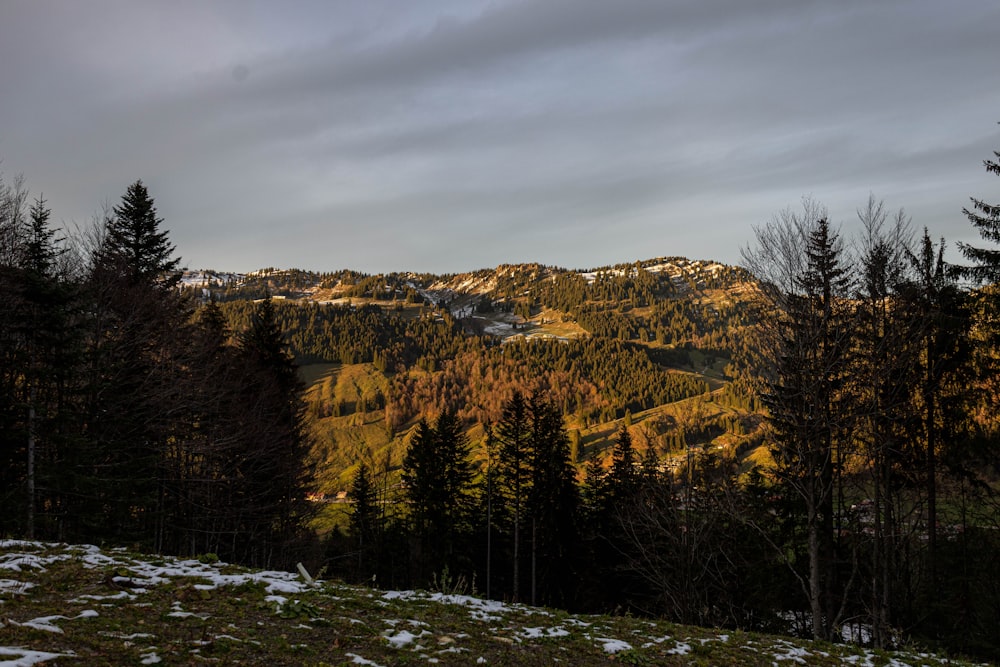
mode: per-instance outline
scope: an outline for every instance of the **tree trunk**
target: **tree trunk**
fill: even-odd
[[[519,548],[520,544],[520,515],[518,504],[515,504],[514,523],[513,548],[512,568],[513,566],[512,579],[512,589],[513,591],[512,598],[515,602],[519,601],[519,564],[520,552]]]
[[[537,590],[537,534],[536,519],[532,516],[531,531],[531,538],[532,542],[531,553],[531,605],[534,606],[537,604],[536,594]]]
[[[809,596],[810,610],[812,617],[812,626],[813,638],[817,640],[827,640],[824,630],[825,626],[824,621],[822,586],[822,563],[820,529],[818,518],[815,508],[810,507],[808,511],[808,545],[809,567]]]
[[[35,537],[35,516],[36,494],[35,465],[36,443],[36,415],[35,404],[37,397],[37,389],[33,383],[30,392],[28,415],[27,464],[27,538],[32,541]]]

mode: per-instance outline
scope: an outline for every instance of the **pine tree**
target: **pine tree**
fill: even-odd
[[[92,256],[85,287],[88,302],[86,326],[85,430],[75,482],[72,525],[95,537],[102,534],[116,540],[131,540],[157,549],[165,546],[165,508],[172,492],[168,478],[176,472],[176,459],[168,454],[169,444],[175,438],[186,397],[177,390],[183,386],[191,304],[173,286],[178,279],[173,251],[150,196],[140,181],[130,186],[105,226]]]
[[[175,247],[169,242],[167,232],[159,230],[163,220],[158,217],[154,203],[141,179],[129,186],[119,205],[114,208],[114,215],[108,223],[106,242],[102,250],[105,260],[119,271],[122,278],[131,284],[149,284],[160,283],[166,287],[173,287],[179,280],[177,269],[180,260],[174,256]]]
[[[835,499],[842,464],[848,459],[849,409],[843,404],[845,375],[848,365],[852,329],[845,310],[852,280],[844,261],[844,250],[838,234],[831,228],[824,212],[807,201],[804,216],[787,212],[766,227],[757,230],[758,249],[744,251],[744,259],[760,281],[766,304],[761,311],[765,360],[759,371],[766,378],[763,401],[768,409],[773,442],[771,449],[780,481],[795,491],[802,503],[808,539],[808,576],[803,588],[811,608],[813,636],[818,639],[828,638],[839,614],[834,596],[835,582]]]
[[[963,467],[948,450],[955,450],[958,443],[968,436],[970,428],[968,416],[973,410],[968,398],[972,395],[984,398],[989,392],[969,391],[976,384],[971,362],[976,352],[986,352],[983,359],[989,369],[987,345],[973,349],[972,331],[973,325],[970,295],[960,288],[944,259],[945,245],[943,238],[936,249],[925,228],[917,253],[910,256],[910,266],[913,276],[901,289],[901,302],[914,320],[912,341],[913,381],[908,385],[919,426],[915,430],[915,468],[922,468],[926,495],[927,546],[930,566],[929,588],[934,596],[937,576],[935,569],[938,535],[938,459],[943,455],[952,460],[952,467],[957,470]],[[984,382],[988,383],[995,378],[995,370],[989,370]]]
[[[612,464],[607,477],[608,496],[611,502],[625,502],[631,499],[638,487],[639,476],[631,436],[624,422],[619,429],[613,451],[612,458]]]
[[[576,549],[578,545],[578,517],[580,502],[575,470],[569,459],[569,443],[559,408],[536,393],[528,403],[531,427],[529,466],[530,488],[527,499],[527,510],[531,528],[531,602],[536,605],[541,600],[548,604],[568,604],[572,601],[576,571]]]
[[[356,566],[355,577],[359,579],[367,577],[368,572],[376,565],[368,556],[376,552],[380,530],[377,503],[378,494],[368,466],[365,462],[361,462],[353,479],[349,494],[349,498],[352,504],[349,516],[348,534],[356,556]]]
[[[964,268],[965,274],[980,283],[1000,283],[1000,248],[982,248],[959,242],[959,247],[966,258],[972,261],[974,265]],[[972,208],[963,208],[963,212],[984,240],[1000,245],[1000,204],[991,204],[977,198],[971,198]],[[994,151],[994,159],[988,159],[983,162],[987,172],[1000,176],[1000,152]]]
[[[905,465],[911,436],[905,427],[910,420],[910,389],[919,383],[914,371],[917,364],[915,339],[919,320],[902,292],[907,279],[910,236],[907,219],[901,210],[891,222],[882,204],[870,197],[867,206],[859,211],[862,228],[858,261],[858,280],[854,297],[857,340],[848,388],[855,411],[853,430],[861,454],[870,461],[869,497],[871,501],[871,542],[870,619],[873,641],[878,648],[887,646],[894,608],[894,589],[899,536],[902,532],[896,514],[899,505],[900,475]]]
[[[462,561],[466,550],[461,548],[470,531],[469,525],[472,496],[473,471],[470,461],[470,447],[459,420],[453,413],[443,412],[432,428],[425,419],[420,421],[403,460],[404,493],[409,503],[411,525],[417,546],[414,551],[418,580],[428,583],[429,577],[446,567],[452,572],[458,572],[469,564]]]
[[[497,458],[495,487],[498,500],[507,514],[510,522],[509,533],[512,541],[510,563],[513,570],[510,588],[512,599],[520,600],[521,550],[521,533],[526,512],[526,502],[530,487],[532,432],[527,403],[520,392],[515,392],[510,400],[504,404],[501,418],[494,430],[497,447]]]
[[[53,462],[60,458],[60,449],[64,450],[74,412],[71,382],[79,357],[79,337],[75,325],[75,296],[72,286],[56,265],[62,253],[58,247],[54,230],[49,227],[50,212],[43,198],[38,197],[29,212],[29,230],[21,273],[24,310],[22,341],[24,347],[23,402],[26,408],[27,466],[27,483],[28,489],[26,534],[32,539],[36,531],[36,506],[48,506],[50,514],[57,512],[61,500],[51,492],[63,481]],[[42,498],[36,492],[40,478],[48,490],[46,497]]]
[[[983,432],[985,444],[990,443],[990,449],[1000,446],[1000,426],[995,418],[1000,410],[1000,248],[977,247],[959,242],[960,251],[974,264],[959,269],[958,273],[979,283],[981,287],[973,292],[970,304],[974,322],[973,328],[976,341],[975,364],[978,376],[977,380],[978,404],[975,408],[977,428]],[[994,244],[1000,244],[1000,204],[986,202],[977,198],[971,198],[972,206],[962,210],[983,239]],[[984,160],[984,165],[988,173],[1000,176],[1000,152],[994,150],[992,159]]]
[[[301,398],[303,387],[283,334],[277,323],[272,299],[268,298],[258,303],[253,312],[249,328],[238,337],[239,356],[246,369],[243,385],[243,402],[246,412],[245,427],[239,434],[239,466],[242,521],[241,526],[245,555],[241,560],[263,566],[290,563],[290,550],[307,510],[306,499],[305,458],[309,448],[304,426],[304,404]]]

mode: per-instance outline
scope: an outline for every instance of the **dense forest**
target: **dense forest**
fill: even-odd
[[[669,274],[659,265],[636,263],[585,272],[522,264],[460,277],[263,270],[251,276],[219,276],[201,287],[182,286],[178,260],[146,186],[135,181],[107,216],[78,238],[58,238],[46,203],[16,178],[0,188],[0,532],[34,539],[104,542],[181,555],[211,554],[245,564],[290,567],[302,560],[325,575],[390,587],[432,587],[571,609],[655,615],[681,622],[894,646],[908,641],[988,659],[1000,659],[1000,499],[998,492],[1000,316],[1000,250],[961,245],[968,267],[945,263],[945,241],[911,231],[907,217],[869,199],[849,233],[835,226],[815,201],[782,212],[756,229],[756,242],[743,250],[744,268],[721,267],[705,273],[676,257]],[[987,243],[1000,242],[1000,206],[973,199],[965,215]],[[375,428],[403,451],[349,446],[329,435]],[[337,453],[351,477],[343,502],[312,502],[339,489],[320,482]],[[296,369],[320,364],[331,370],[308,388]],[[573,335],[523,336],[546,321]],[[316,514],[344,512],[342,523],[317,523]],[[487,326],[502,320],[515,335],[498,335]],[[1000,153],[985,166],[1000,177]],[[351,371],[354,390],[337,389]]]
[[[0,476],[0,533],[65,541],[108,542],[173,553],[215,552],[248,564],[288,564],[298,541],[306,535],[301,521],[307,510],[302,388],[269,300],[256,305],[244,330],[232,335],[215,303],[199,306],[178,289],[178,262],[149,193],[139,180],[131,185],[108,217],[74,242],[58,239],[48,223],[50,212],[40,196],[29,208],[24,184],[16,180],[0,192],[0,297],[5,315],[0,326]]]

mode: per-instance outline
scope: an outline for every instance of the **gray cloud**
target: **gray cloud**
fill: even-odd
[[[181,255],[190,266],[242,270],[268,265],[329,269],[453,271],[528,259],[579,267],[669,253],[736,262],[755,225],[810,193],[847,224],[871,191],[948,238],[976,240],[959,212],[969,196],[997,191],[979,165],[997,143],[1000,80],[993,34],[1000,8],[988,0],[947,7],[933,0],[871,2],[663,2],[659,0],[434,1],[303,2],[287,6],[245,2],[142,4],[111,0],[11,0],[0,23],[0,59],[19,66],[0,68],[4,102],[0,106],[0,157],[5,174],[24,172],[33,191],[45,191],[57,218],[83,220],[140,176],[150,186]]]

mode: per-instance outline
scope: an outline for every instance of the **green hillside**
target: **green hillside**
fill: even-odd
[[[618,424],[630,414],[632,432],[640,449],[651,448],[668,463],[687,447],[731,449],[751,441],[757,424],[751,402],[727,388],[735,372],[732,361],[753,289],[741,269],[677,258],[658,259],[581,271],[534,265],[513,265],[450,276],[399,274],[369,276],[347,271],[325,274],[269,269],[214,289],[236,331],[246,324],[250,299],[266,294],[281,295],[277,309],[306,384],[318,491],[328,496],[345,491],[359,461],[397,468],[415,422],[446,409],[458,411],[475,437],[482,421],[497,419],[500,402],[514,390],[546,392],[562,405],[565,425],[573,435],[580,473],[589,459],[605,460]],[[696,395],[706,408],[692,413],[687,409]]]

